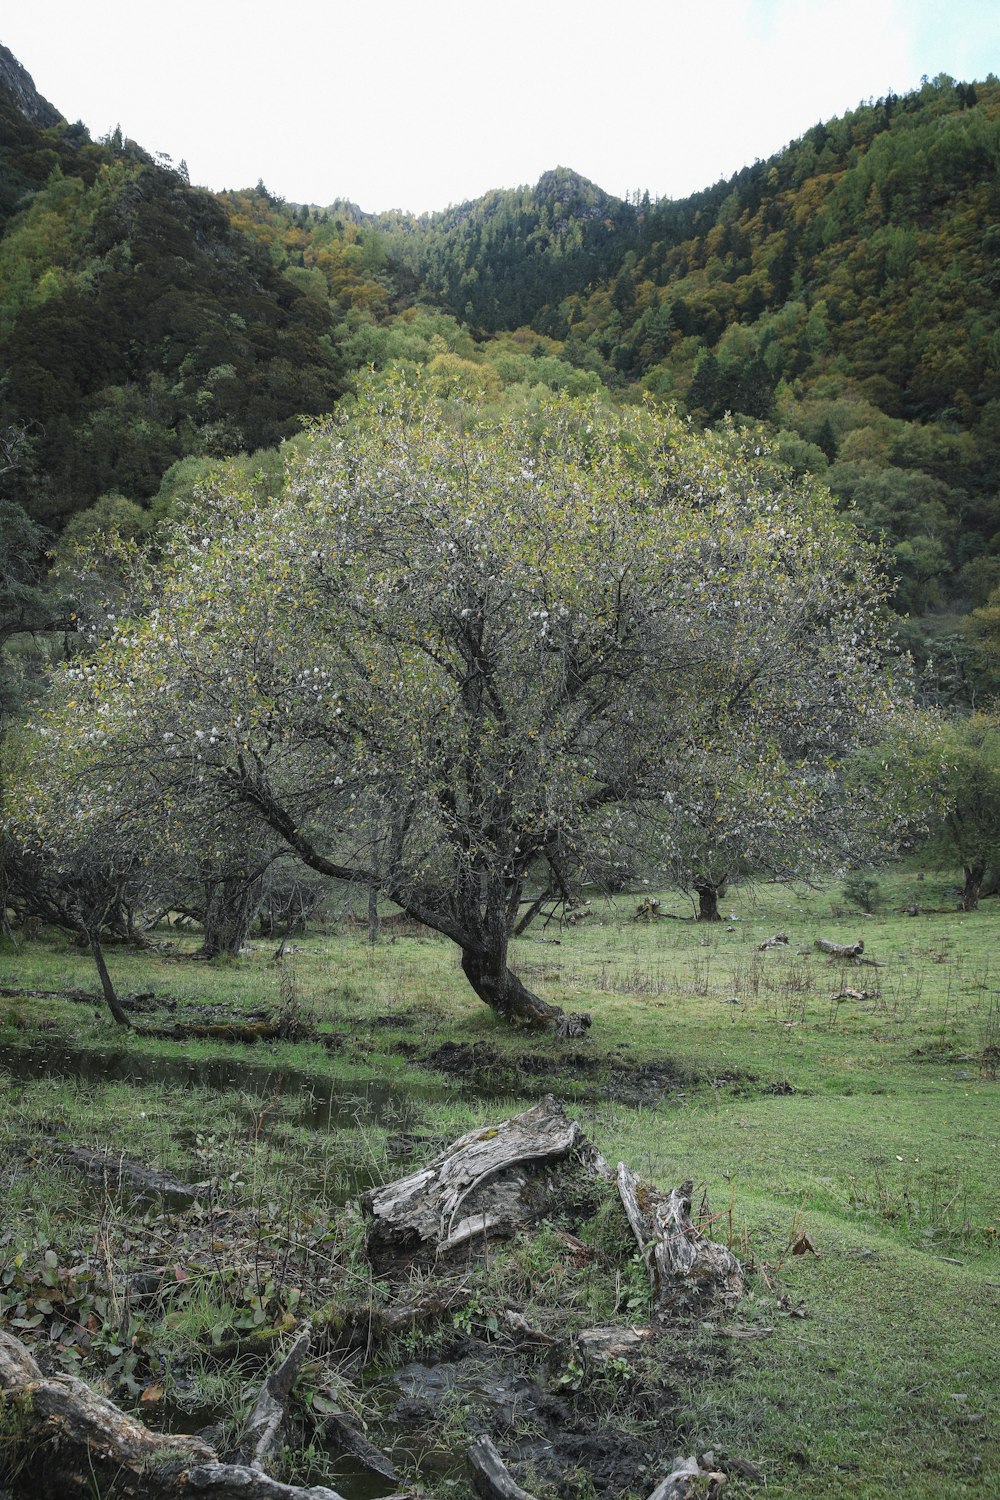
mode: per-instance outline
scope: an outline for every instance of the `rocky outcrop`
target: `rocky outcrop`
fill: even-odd
[[[0,45],[0,86],[8,92],[20,113],[39,128],[46,128],[59,122],[62,117],[59,111],[47,100],[39,94],[29,73],[6,47]]]

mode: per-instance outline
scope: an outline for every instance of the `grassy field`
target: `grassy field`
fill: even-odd
[[[899,873],[882,877],[881,909],[862,915],[837,892],[775,887],[730,893],[718,926],[675,920],[632,921],[636,898],[597,903],[579,926],[538,929],[516,946],[515,968],[548,999],[594,1016],[587,1038],[571,1044],[504,1029],[466,987],[452,947],[432,936],[389,926],[373,950],[358,928],[309,936],[279,965],[263,941],[239,964],[207,965],[184,958],[184,938],[154,952],[108,955],[120,993],[153,992],[136,1025],[274,1012],[295,1018],[311,1039],[247,1046],[122,1036],[99,1004],[53,996],[0,998],[0,1315],[27,1338],[47,1338],[50,1356],[177,1428],[238,1422],[248,1388],[208,1355],[234,1335],[291,1325],[301,1311],[370,1284],[352,1201],[362,1187],[407,1172],[460,1132],[556,1093],[604,1153],[666,1188],[691,1176],[720,1236],[754,1269],[749,1294],[730,1321],[683,1326],[669,1406],[678,1451],[712,1449],[748,1458],[766,1475],[768,1492],[792,1496],[978,1496],[1000,1493],[996,1357],[1000,1272],[1000,1174],[997,1063],[1000,1058],[1000,911],[992,900],[972,915],[956,912],[953,883]],[[59,1161],[58,1144],[116,1149],[205,1185],[194,1216],[134,1205],[78,1182]],[[86,956],[56,937],[0,949],[0,985],[37,991],[98,990]],[[488,1332],[492,1300],[522,1292],[543,1319],[546,1290],[586,1321],[608,1288],[580,1290],[553,1250],[552,1274],[506,1265],[504,1287],[484,1283],[474,1310],[455,1317]],[[831,964],[812,947],[816,937],[864,944],[878,968]],[[152,1266],[165,1275],[145,1303],[121,1291]],[[423,1463],[422,1480],[460,1494],[463,1481]],[[774,932],[788,934],[788,947],[758,949]],[[865,998],[832,999],[848,987]]]

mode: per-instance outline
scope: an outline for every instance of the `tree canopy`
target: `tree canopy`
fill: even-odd
[[[849,747],[875,733],[893,694],[884,669],[880,577],[874,556],[818,486],[796,484],[735,434],[699,435],[650,409],[616,413],[596,401],[551,400],[541,413],[476,424],[476,409],[391,381],[360,402],[353,414],[315,424],[281,491],[262,505],[236,476],[221,474],[191,517],[168,537],[156,568],[140,569],[135,607],[94,654],[60,671],[25,774],[16,814],[24,833],[54,847],[89,823],[200,846],[226,804],[250,814],[321,874],[374,883],[415,918],[456,942],[474,990],[501,1015],[541,1021],[556,1013],[509,973],[506,950],[528,885],[550,878],[559,887],[613,865],[624,845],[641,850],[651,872],[669,866],[686,810],[703,820],[716,787],[744,779],[752,797],[718,825],[733,846],[764,847],[761,827],[780,822],[803,864],[823,860],[822,822]]]

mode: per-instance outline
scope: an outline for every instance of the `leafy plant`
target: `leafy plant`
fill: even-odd
[[[881,885],[874,875],[860,871],[852,871],[845,878],[841,888],[842,897],[852,906],[868,914],[873,914],[880,908],[883,898]]]

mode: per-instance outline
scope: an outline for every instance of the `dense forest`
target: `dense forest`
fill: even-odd
[[[813,128],[782,151],[683,201],[618,200],[564,167],[537,182],[424,216],[363,213],[355,204],[290,205],[258,186],[217,196],[190,185],[184,164],[152,156],[117,130],[100,143],[60,118],[9,53],[0,53],[0,429],[4,433],[3,498],[22,517],[8,534],[73,542],[113,526],[135,534],[149,529],[218,461],[246,453],[253,469],[278,472],[277,445],[299,431],[301,417],[329,411],[363,369],[423,365],[441,387],[505,406],[530,401],[539,387],[669,403],[698,424],[757,423],[793,470],[818,474],[886,551],[895,597],[933,696],[972,699],[982,689],[962,618],[988,604],[1000,577],[1000,83],[935,78],[907,96],[887,96]],[[23,584],[32,567],[8,555],[3,569]]]

